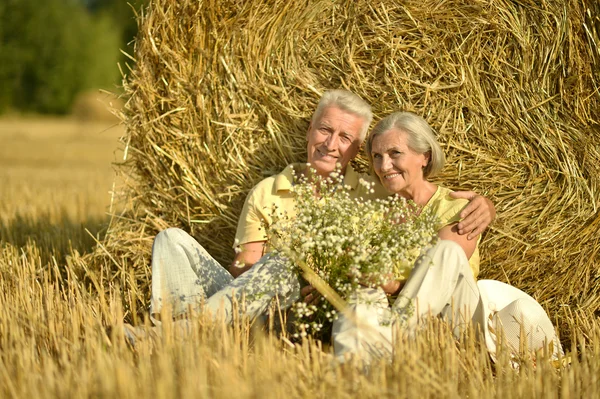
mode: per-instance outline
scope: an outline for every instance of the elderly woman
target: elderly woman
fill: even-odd
[[[470,324],[475,313],[481,313],[480,292],[475,279],[479,270],[478,241],[467,239],[458,233],[457,225],[460,221],[460,212],[468,202],[462,199],[454,199],[449,196],[451,190],[437,185],[427,180],[443,168],[445,157],[430,127],[423,118],[408,112],[397,112],[383,119],[375,126],[367,140],[366,149],[373,171],[382,184],[389,192],[413,201],[422,208],[432,210],[440,220],[437,226],[439,240],[436,245],[414,256],[414,266],[408,275],[396,275],[387,283],[376,289],[363,289],[350,299],[347,313],[334,322],[333,331],[334,351],[341,361],[348,353],[359,354],[368,359],[374,356],[389,355],[392,350],[392,331],[394,327],[409,335],[415,332],[420,319],[428,315],[440,316],[450,323],[456,337]],[[540,316],[537,301],[524,301],[534,315]],[[553,329],[541,337],[551,339],[555,336]],[[398,296],[390,309],[387,297]]]

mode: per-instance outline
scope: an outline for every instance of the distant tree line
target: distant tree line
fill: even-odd
[[[12,109],[30,112],[51,113],[68,113],[77,94],[86,89],[97,88],[115,89],[121,78],[117,64],[126,60],[119,50],[130,51],[128,45],[134,37],[137,29],[134,10],[138,10],[149,0],[0,0],[0,112]]]

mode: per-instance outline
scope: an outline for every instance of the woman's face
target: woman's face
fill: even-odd
[[[414,194],[414,190],[419,188],[420,183],[425,181],[423,174],[423,169],[428,163],[430,158],[429,153],[423,154],[417,153],[408,147],[408,135],[403,131],[396,129],[391,129],[374,138],[371,147],[371,154],[374,170],[384,187],[391,193],[397,193],[408,198],[412,198]]]

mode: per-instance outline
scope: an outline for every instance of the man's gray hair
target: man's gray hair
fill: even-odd
[[[384,118],[377,123],[371,132],[367,140],[366,147],[367,156],[372,166],[372,145],[374,138],[392,129],[396,129],[406,133],[408,138],[407,143],[408,147],[417,153],[421,154],[430,153],[430,159],[423,171],[424,179],[435,175],[443,169],[445,162],[445,156],[430,126],[422,117],[410,112],[396,112]]]
[[[373,116],[370,105],[357,95],[351,92],[344,90],[331,90],[324,93],[321,98],[313,115],[312,120],[313,123],[319,119],[324,111],[327,107],[334,106],[344,111],[355,115],[361,117],[364,121],[363,127],[360,133],[360,140],[363,141],[373,118]]]

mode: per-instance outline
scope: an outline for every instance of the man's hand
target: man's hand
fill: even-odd
[[[307,285],[301,289],[301,297],[305,303],[306,303],[310,305],[316,305],[319,301],[321,297],[320,293],[312,286],[311,285]]]
[[[466,199],[470,201],[468,205],[461,211],[460,216],[462,220],[458,224],[458,234],[462,235],[467,234],[467,239],[471,240],[483,232],[495,218],[496,212],[494,205],[489,199],[471,191],[458,191],[450,193],[450,197],[457,199]]]

